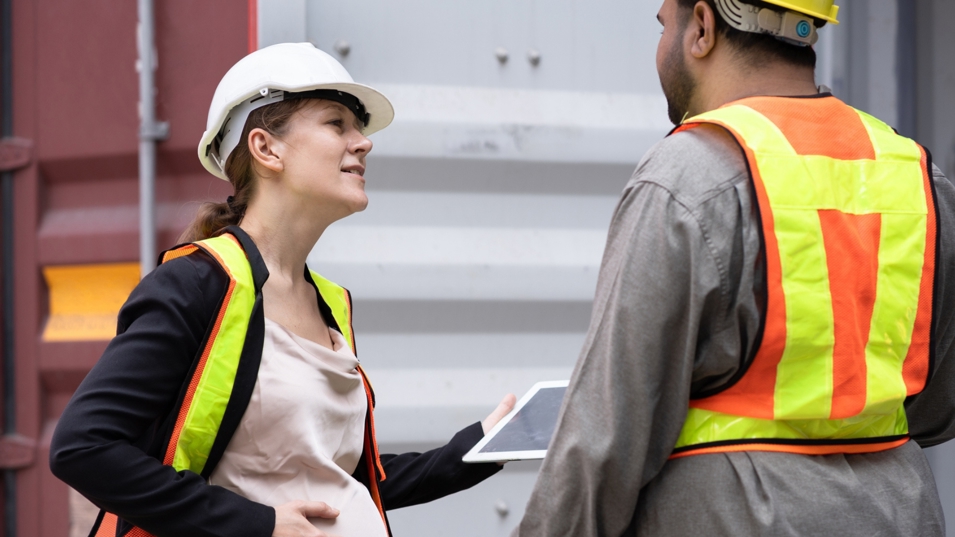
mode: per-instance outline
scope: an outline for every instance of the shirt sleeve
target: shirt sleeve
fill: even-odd
[[[516,536],[572,535],[579,537],[622,535],[630,524],[642,488],[659,473],[673,449],[686,416],[700,337],[722,329],[728,304],[726,272],[718,264],[710,242],[693,213],[661,185],[642,180],[639,168],[615,211],[600,272],[590,328],[569,385],[558,420],[558,425]]]
[[[955,306],[955,226],[955,186],[935,167],[933,172],[937,203],[938,250],[936,254],[937,272],[935,286],[933,325],[934,349],[932,377],[923,391],[907,400],[906,408],[911,436],[923,447],[930,447],[955,438]]]
[[[197,253],[162,264],[139,284],[120,311],[118,333],[72,398],[58,422],[51,444],[50,466],[53,473],[98,506],[159,537],[270,536],[274,528],[274,509],[251,501],[221,487],[207,485],[204,479],[191,471],[178,472],[160,463],[163,424],[172,412],[199,349],[211,324],[226,287],[225,277],[203,253]]]

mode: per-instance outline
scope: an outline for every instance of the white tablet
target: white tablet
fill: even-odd
[[[569,382],[569,380],[538,382],[518,401],[513,410],[507,415],[479,442],[463,457],[463,461],[469,463],[543,459],[555,428],[563,397]]]

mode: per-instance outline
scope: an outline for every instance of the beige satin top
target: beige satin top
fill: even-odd
[[[387,537],[384,523],[367,489],[352,477],[362,453],[365,415],[367,402],[355,356],[340,333],[330,329],[334,351],[292,333],[279,324],[265,318],[265,340],[256,386],[241,422],[209,482],[226,488],[254,501],[273,506],[296,500],[323,501],[342,512],[336,520],[312,519],[313,524],[324,531],[340,537]]]

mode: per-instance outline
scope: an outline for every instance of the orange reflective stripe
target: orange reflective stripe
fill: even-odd
[[[696,455],[750,451],[777,452],[808,455],[850,454],[880,452],[898,447],[910,440],[906,437],[891,441],[847,444],[808,445],[765,443],[745,443],[692,449],[672,454],[668,459],[671,460]]]
[[[841,160],[850,160],[875,159],[875,153],[869,133],[857,113],[850,107],[833,98],[807,98],[798,100],[799,114],[792,114],[793,103],[789,100],[770,97],[753,97],[745,100],[745,104],[770,119],[782,132],[798,155],[819,155]],[[840,143],[832,143],[836,139]]]
[[[386,476],[381,462],[375,435],[374,414],[373,410],[374,408],[373,391],[366,374],[359,364],[358,369],[362,378],[368,403],[368,414],[369,436],[372,442],[373,449],[372,454],[382,481],[386,480]]]
[[[387,530],[387,520],[381,498],[378,484],[374,479],[373,473],[370,479],[370,491],[373,501],[377,508],[384,524]],[[369,460],[369,469],[373,472],[373,463]]]
[[[367,465],[371,496],[387,528],[387,521],[378,486],[379,481],[384,481],[386,477],[384,469],[381,463],[375,432],[373,412],[374,405],[371,386],[363,369],[359,364],[358,369],[361,376],[366,395],[368,408],[366,423],[367,430],[365,436],[365,450],[368,454]]]
[[[109,512],[105,513],[95,534],[94,537],[115,537],[118,523],[118,517],[115,515]],[[126,533],[124,537],[154,537],[153,535],[137,527],[133,527],[130,531]]]
[[[173,250],[166,251],[163,255],[161,263],[167,262],[177,258],[186,256],[196,251],[199,248],[193,244],[188,244],[181,247],[177,248]]]
[[[228,266],[213,249],[203,249],[203,251],[214,257],[229,277],[229,285],[204,349],[197,365],[178,413],[175,425],[162,463],[172,467],[180,435],[207,361],[217,337],[230,302],[237,282],[231,273]],[[234,240],[233,236],[227,235]]]
[[[931,338],[931,326],[933,313],[934,285],[937,234],[936,223],[937,218],[932,186],[931,170],[928,165],[928,158],[924,148],[920,148],[922,157],[923,179],[925,186],[926,203],[928,212],[925,257],[922,270],[922,277],[918,302],[918,309],[911,342],[903,364],[903,375],[908,395],[919,393],[924,387],[930,374]]]
[[[380,460],[380,456],[376,439],[374,419],[374,401],[373,390],[369,379],[359,364],[358,369],[361,375],[368,402],[369,414],[368,412],[369,430],[369,434],[373,448],[374,460],[380,475],[380,481],[386,480],[386,473]],[[357,350],[354,339],[354,330],[352,322],[353,313],[350,294],[343,289],[345,301],[347,305],[347,319],[349,334],[349,342],[352,348],[353,353],[357,354]]]
[[[115,537],[117,522],[117,518],[114,514],[106,512],[102,518],[95,534],[94,537]]]
[[[757,167],[749,164],[757,197],[764,241],[767,283],[767,300],[762,338],[759,349],[742,378],[730,388],[713,397],[691,400],[690,407],[729,414],[744,415],[762,419],[773,419],[777,370],[786,346],[787,332],[785,296],[783,291],[781,262],[773,215],[767,192]],[[738,140],[744,139],[729,125],[718,120],[709,120],[726,129]],[[756,162],[755,154],[747,145],[741,144],[748,163]],[[691,124],[684,128],[693,128],[701,124]]]
[[[866,352],[876,295],[876,287],[879,265],[878,259],[881,224],[881,214],[854,215],[835,210],[818,210],[825,246],[834,323],[833,368],[833,389],[830,419],[841,419],[854,416],[862,412],[866,403]]]

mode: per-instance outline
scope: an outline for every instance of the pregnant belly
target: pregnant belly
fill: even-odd
[[[315,527],[335,537],[388,537],[383,519],[368,492],[363,486],[359,485],[341,497],[337,505],[332,505],[340,510],[340,515],[334,519],[327,519],[315,518],[310,520]]]

